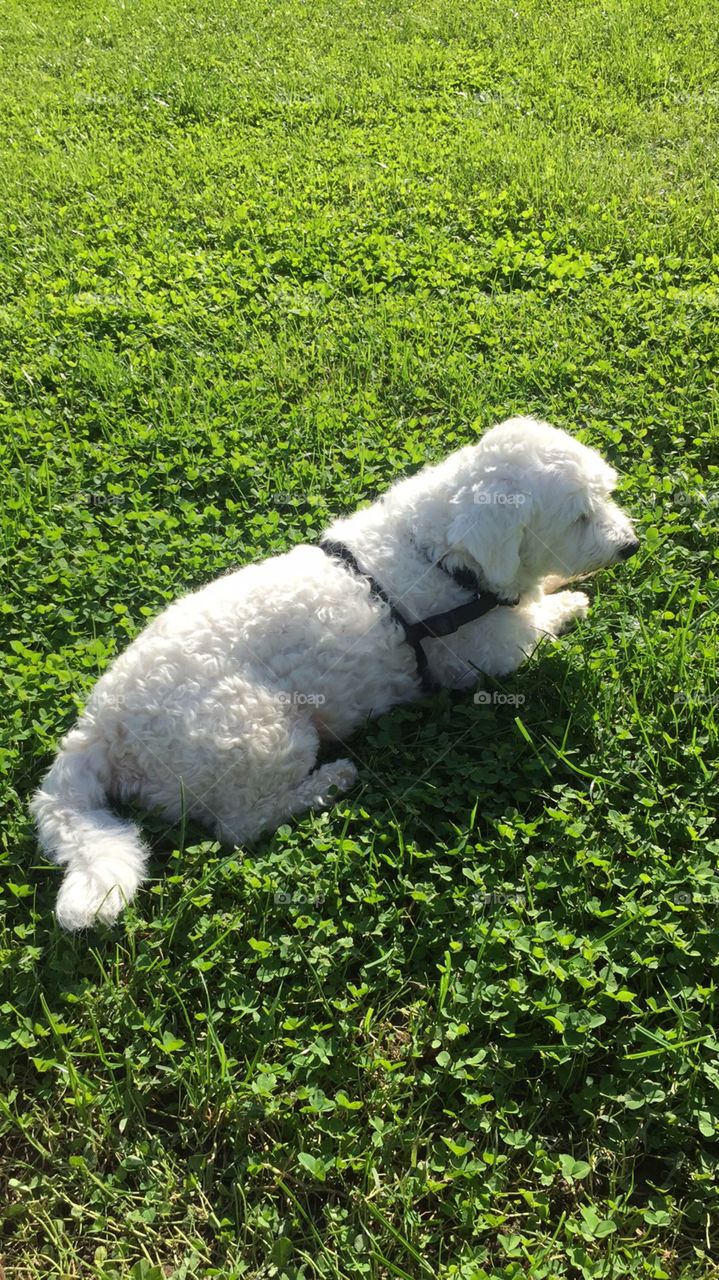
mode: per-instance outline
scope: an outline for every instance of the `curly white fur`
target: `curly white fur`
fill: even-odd
[[[67,735],[31,806],[43,849],[66,870],[57,901],[57,920],[70,930],[115,918],[143,879],[147,855],[136,826],[111,814],[108,800],[132,800],[176,819],[184,812],[208,826],[222,842],[241,843],[312,807],[326,806],[356,780],[356,768],[348,758],[315,767],[321,738],[342,742],[362,720],[421,695],[414,654],[386,604],[371,595],[368,582],[315,546],[302,545],[281,556],[232,572],[174,603],[150,624],[98,682],[79,721]],[[502,600],[520,599],[516,607],[502,607],[444,639],[424,642],[432,674],[445,687],[462,690],[476,684],[478,670],[495,677],[513,672],[546,634],[554,635],[587,609],[587,596],[571,590],[546,595],[545,589],[624,559],[638,548],[631,522],[609,497],[617,476],[599,455],[566,433],[530,418],[514,418],[488,431],[481,440],[394,486],[375,504],[332,524],[324,536],[344,543],[411,622],[468,601],[469,594],[438,566],[470,568]]]

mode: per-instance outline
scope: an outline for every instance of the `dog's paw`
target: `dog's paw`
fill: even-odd
[[[344,792],[350,789],[356,783],[358,776],[358,769],[350,759],[341,759],[327,766],[330,777],[330,784],[336,787],[338,791]]]
[[[356,783],[358,776],[358,771],[353,762],[348,759],[341,759],[320,767],[313,776],[315,781],[316,791],[314,798],[314,805],[318,807],[327,807],[333,804],[339,795],[349,790]]]
[[[563,591],[546,598],[544,602],[546,609],[546,621],[553,633],[558,635],[569,627],[573,622],[586,617],[589,607],[589,598],[585,593],[576,591]]]
[[[563,602],[566,613],[573,618],[585,618],[588,611],[590,602],[586,593],[578,591],[567,591],[559,594],[558,598],[560,598]]]

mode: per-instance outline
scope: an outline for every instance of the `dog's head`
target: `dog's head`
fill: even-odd
[[[483,583],[503,599],[512,599],[549,576],[569,580],[625,560],[638,551],[639,544],[628,516],[610,499],[617,475],[599,454],[565,432],[533,418],[513,418],[491,429],[478,444],[456,456],[461,469],[456,478],[459,483],[451,497],[444,558],[448,568],[467,565],[478,570]]]

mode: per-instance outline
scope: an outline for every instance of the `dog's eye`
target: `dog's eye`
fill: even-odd
[[[584,526],[588,525],[590,521],[590,516],[585,513],[578,517],[577,524]]]

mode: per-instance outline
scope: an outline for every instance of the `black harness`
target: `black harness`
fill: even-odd
[[[356,574],[367,579],[370,585],[370,594],[383,600],[389,607],[392,618],[402,627],[406,641],[414,651],[418,674],[424,693],[434,693],[440,687],[430,674],[427,656],[422,646],[422,640],[440,638],[454,633],[462,626],[483,616],[501,604],[510,606],[518,602],[500,600],[493,592],[481,592],[477,577],[468,569],[448,570],[440,563],[436,566],[453,578],[460,587],[475,593],[474,598],[466,603],[415,622],[411,623],[400,613],[383,588],[370,574],[361,568],[352,552],[341,543],[323,541],[319,543],[321,550],[331,557],[341,561]]]

